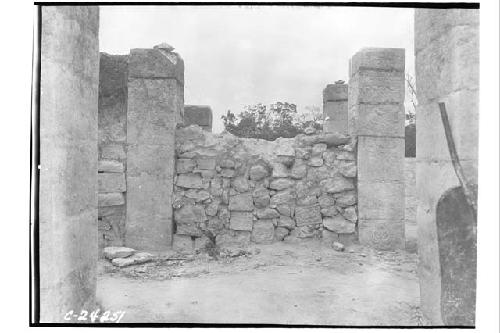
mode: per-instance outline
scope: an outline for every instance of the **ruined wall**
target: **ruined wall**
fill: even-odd
[[[99,95],[98,116],[99,138],[98,187],[99,194],[98,209],[99,248],[123,245],[126,214],[126,185],[125,181],[126,151],[126,139],[128,62],[128,55],[111,55],[102,52],[100,56],[99,81]]]
[[[97,241],[97,122],[99,54],[98,48],[99,10],[97,6],[43,6],[41,14],[41,60],[40,133],[39,234],[40,299],[40,321],[44,323],[65,322],[64,315],[68,310],[95,309]]]
[[[251,242],[260,243],[311,237],[348,241],[356,238],[355,232],[357,219],[355,182],[356,174],[355,155],[347,137],[319,134],[307,136],[301,135],[291,139],[279,139],[273,142],[255,139],[241,139],[228,134],[211,134],[201,130],[198,126],[192,126],[176,131],[176,172],[174,210],[175,227],[174,248],[189,251],[204,245],[212,239],[218,246],[241,245]]]
[[[451,162],[439,109],[438,102],[445,102],[457,152],[467,180],[472,184],[477,184],[478,121],[479,105],[479,10],[453,10],[415,9],[415,20],[416,82],[419,102],[416,119],[417,135],[417,185],[418,207],[417,211],[419,251],[419,268],[421,307],[424,314],[434,325],[474,325],[475,319],[476,245],[475,221],[467,211],[467,204],[454,189],[460,185]],[[443,210],[439,215],[440,202]]]

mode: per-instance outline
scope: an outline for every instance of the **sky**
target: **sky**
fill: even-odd
[[[241,112],[245,106],[259,103],[270,104],[278,101],[295,103],[300,113],[307,106],[322,107],[322,90],[328,84],[340,79],[348,81],[348,59],[363,47],[397,47],[406,49],[406,71],[412,75],[414,71],[413,30],[413,9],[395,8],[266,6],[102,6],[100,13],[100,51],[112,54],[128,54],[131,48],[150,48],[163,42],[171,44],[185,61],[185,104],[210,105],[213,111],[213,132],[223,131],[221,116],[229,110],[235,113]]]

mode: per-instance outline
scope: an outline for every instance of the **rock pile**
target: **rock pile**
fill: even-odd
[[[357,196],[355,187],[357,171],[354,149],[355,144],[350,138],[333,133],[302,135],[289,139],[280,138],[273,142],[256,139],[241,139],[228,134],[214,134],[203,131],[197,125],[176,130],[176,172],[173,203],[174,211],[175,233],[173,241],[174,249],[190,252],[214,242],[219,246],[240,246],[250,243],[268,243],[297,238],[316,237],[334,241],[346,235],[355,237],[357,218]]]

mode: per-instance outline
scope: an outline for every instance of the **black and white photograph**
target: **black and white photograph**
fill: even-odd
[[[466,328],[494,332],[498,326],[498,251],[498,162],[498,40],[483,38],[483,2],[444,2],[188,3],[31,3],[32,56],[30,104],[30,165],[29,233],[25,227],[23,245],[30,245],[29,272],[29,326],[258,327],[355,329],[384,328]],[[483,76],[483,53],[490,53],[497,70]],[[483,79],[493,80],[485,100]],[[496,127],[487,141],[485,122]]]

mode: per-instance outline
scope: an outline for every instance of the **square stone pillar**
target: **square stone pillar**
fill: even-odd
[[[99,28],[99,10],[97,6],[42,6],[41,18],[40,162],[39,203],[39,255],[40,277],[40,323],[68,322],[63,317],[70,309],[79,314],[82,309],[90,310],[95,308],[97,253],[97,214],[98,100],[99,54],[98,32]]]
[[[157,47],[153,49],[132,49],[129,56],[128,98],[127,117],[127,216],[125,242],[127,246],[137,249],[151,251],[163,251],[170,248],[172,240],[172,201],[175,155],[175,129],[177,124],[183,121],[183,84],[184,64],[179,55],[166,48]]]
[[[349,131],[352,136],[357,137],[358,179],[358,213],[359,217],[358,230],[360,243],[379,249],[399,249],[405,246],[404,228],[405,210],[404,167],[405,142],[404,135],[404,101],[405,49],[367,48],[355,53],[350,62],[349,101]]]
[[[415,9],[415,34],[416,80],[419,104],[417,108],[416,126],[417,130],[416,171],[418,205],[417,212],[420,291],[421,308],[424,315],[433,325],[454,325],[473,326],[475,322],[476,274],[476,221],[465,198],[450,157],[438,103],[445,103],[458,157],[468,183],[472,186],[477,185],[479,96],[479,10],[467,9],[441,10],[433,9]]]
[[[333,84],[328,84],[323,91],[323,116],[324,120],[323,129],[324,133],[334,133],[332,132],[347,134],[348,132],[348,85],[340,82]]]

